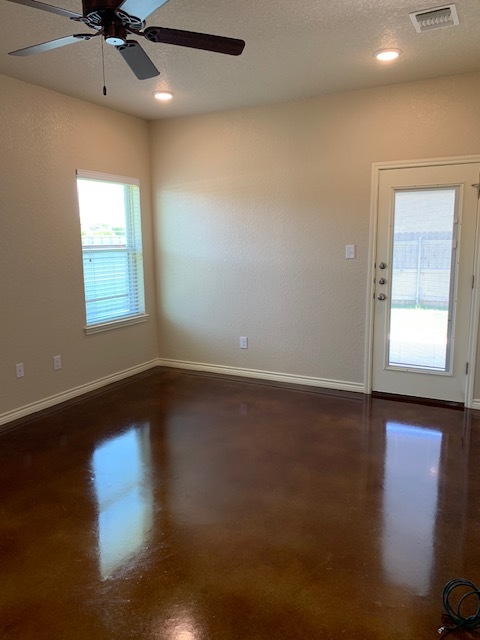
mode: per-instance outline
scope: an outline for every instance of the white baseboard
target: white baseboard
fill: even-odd
[[[281,373],[194,362],[165,359],[155,359],[77,387],[8,412],[0,414],[0,428],[6,424],[67,401],[153,368],[159,366],[248,378],[301,385],[360,393],[366,392],[363,383],[358,383]],[[478,403],[480,409],[480,399]]]
[[[8,423],[62,403],[90,392],[159,366],[232,376],[309,386],[365,394],[365,384],[338,380],[258,370],[171,359],[165,359],[159,358],[127,369],[30,404],[0,415],[0,431],[2,426]],[[480,399],[473,399],[470,408],[480,411]]]
[[[58,394],[24,406],[6,413],[0,414],[0,426],[13,421],[72,399],[100,388],[158,366],[158,361],[155,359],[148,362],[127,369],[122,371],[74,388]]]
[[[160,366],[191,370],[232,376],[243,377],[279,382],[323,388],[360,393],[365,393],[365,388],[363,383],[358,383],[328,379],[273,372],[261,370],[248,369],[194,362],[160,358],[156,363]]]

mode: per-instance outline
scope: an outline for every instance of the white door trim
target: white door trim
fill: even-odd
[[[365,393],[370,395],[372,391],[373,343],[374,301],[374,279],[376,256],[378,208],[380,173],[383,170],[461,164],[480,163],[480,155],[474,155],[400,161],[372,163],[369,243],[367,284],[366,325],[364,369]],[[477,331],[480,315],[480,297],[479,293],[480,277],[480,259],[479,255],[480,239],[480,231],[478,221],[478,206],[477,209],[477,217],[474,266],[475,286],[473,290],[468,341],[468,353],[469,371],[466,379],[465,408],[472,408],[474,390],[477,342]]]

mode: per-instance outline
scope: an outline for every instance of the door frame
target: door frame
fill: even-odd
[[[374,286],[377,240],[377,231],[380,175],[383,170],[462,164],[480,163],[480,155],[472,155],[403,161],[382,162],[372,163],[370,218],[367,288],[366,321],[364,381],[365,379],[364,393],[372,394],[373,360],[374,301],[375,284]],[[472,291],[472,299],[468,340],[468,357],[469,369],[466,378],[465,401],[465,408],[475,408],[480,409],[480,399],[473,399],[475,376],[478,327],[480,315],[480,297],[479,293],[480,273],[480,261],[479,252],[480,242],[479,205],[477,205],[476,218],[477,216],[473,271],[475,285]]]

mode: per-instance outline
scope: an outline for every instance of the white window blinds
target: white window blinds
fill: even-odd
[[[77,183],[81,228],[86,318],[87,328],[113,323],[126,319],[142,316],[145,312],[140,201],[138,180],[84,171],[77,171]]]

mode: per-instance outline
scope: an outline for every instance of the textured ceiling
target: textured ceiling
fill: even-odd
[[[237,57],[149,42],[141,38],[141,43],[161,73],[160,77],[138,81],[118,53],[110,45],[105,45],[105,66],[108,96],[102,96],[103,87],[100,38],[28,57],[7,56],[9,51],[68,35],[89,30],[67,18],[0,0],[0,73],[98,104],[149,119],[191,114],[283,101],[329,93],[480,70],[480,0],[457,0],[456,5],[460,22],[459,26],[416,34],[408,12],[439,6],[435,0],[250,0],[171,0],[147,18],[147,24],[240,38],[246,41],[245,53]],[[387,46],[399,48],[404,52],[396,63],[380,64],[372,56],[373,51]],[[167,88],[175,93],[174,101],[162,105],[153,99],[152,91]],[[51,4],[81,13],[81,0],[55,0]]]

